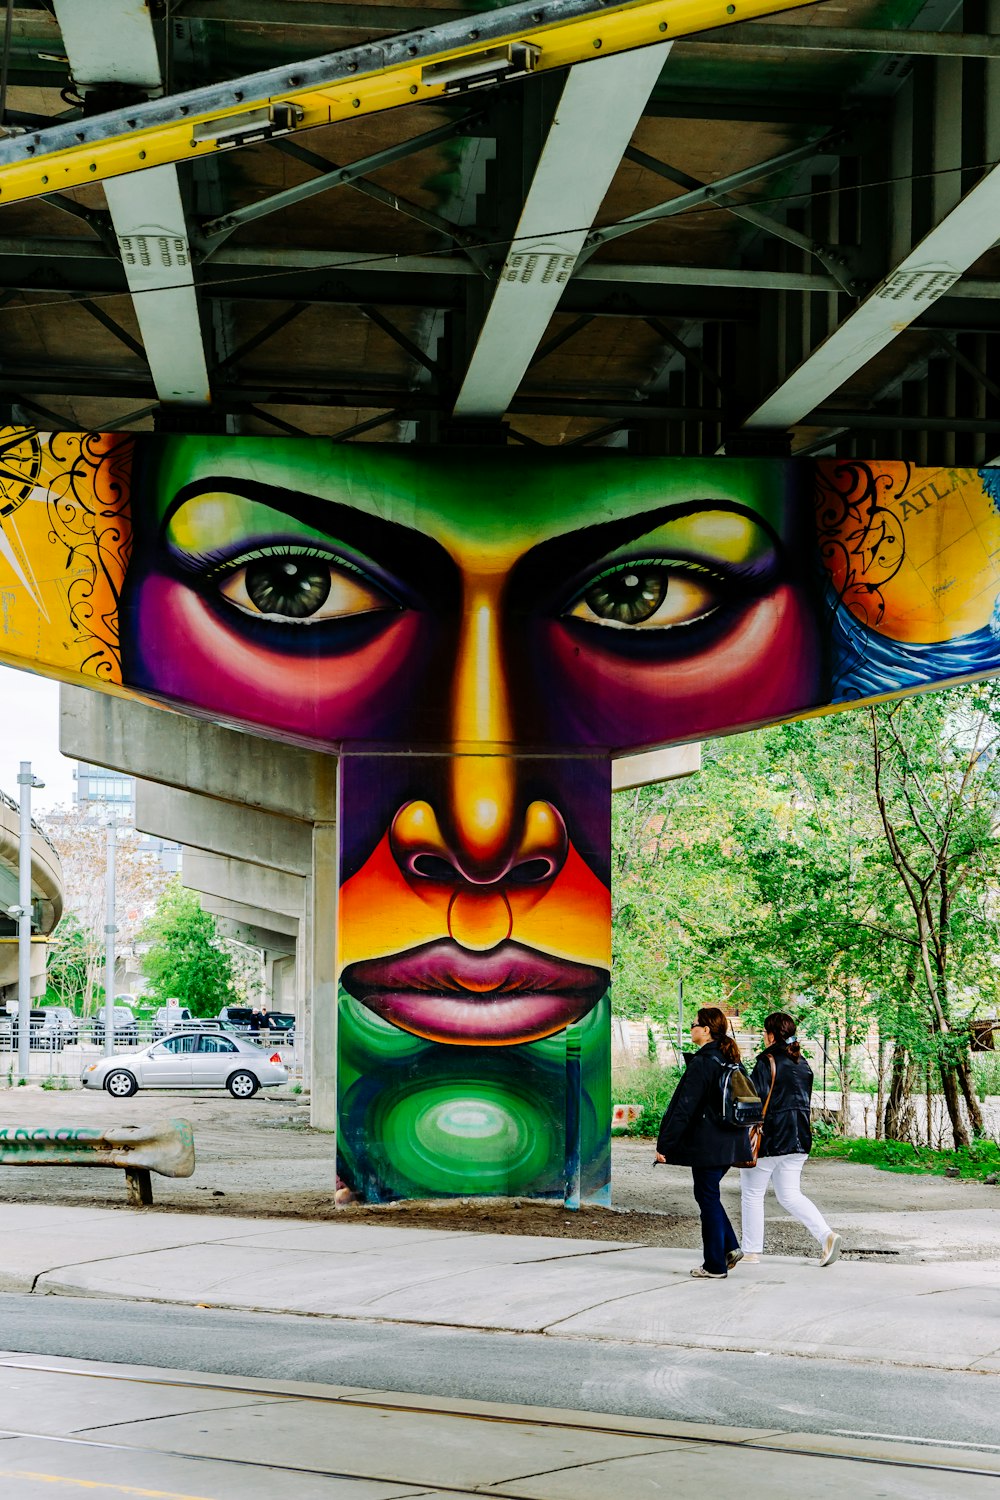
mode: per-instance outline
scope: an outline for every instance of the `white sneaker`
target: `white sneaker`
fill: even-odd
[[[756,1264],[761,1262],[762,1258],[761,1253],[752,1252],[744,1252],[742,1257],[744,1262],[747,1264]]]
[[[826,1237],[823,1243],[820,1266],[825,1267],[835,1262],[841,1253],[842,1240],[840,1235],[832,1231]]]

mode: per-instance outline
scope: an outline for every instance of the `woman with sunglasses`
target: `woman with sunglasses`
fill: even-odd
[[[749,1132],[724,1126],[719,1108],[721,1068],[725,1064],[740,1065],[740,1049],[728,1030],[726,1015],[717,1007],[703,1007],[691,1027],[691,1037],[698,1051],[684,1054],[685,1069],[660,1125],[655,1162],[690,1166],[692,1173],[694,1195],[699,1207],[703,1244],[703,1263],[691,1271],[692,1278],[723,1279],[742,1257],[739,1242],[721,1200],[720,1183],[731,1166],[750,1158]]]

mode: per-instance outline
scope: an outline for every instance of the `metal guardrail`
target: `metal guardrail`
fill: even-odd
[[[0,1126],[0,1166],[88,1166],[123,1169],[125,1173],[128,1200],[134,1207],[152,1204],[151,1171],[172,1178],[190,1177],[196,1168],[192,1125],[184,1119],[176,1119],[155,1126],[123,1125],[104,1130],[70,1126]]]
[[[58,1039],[55,1046],[50,1046],[48,1037],[37,1038],[33,1030],[31,1041],[31,1082],[47,1089],[72,1090],[80,1086],[81,1073],[89,1063],[100,1060],[103,1054],[103,1035],[94,1036],[92,1019],[81,1019],[75,1031]],[[305,1069],[305,1043],[283,1033],[280,1038],[271,1033],[257,1043],[265,1056],[277,1051],[288,1069],[291,1081],[301,1083]],[[16,1064],[16,1043],[11,1050],[11,1028],[0,1025],[0,1091],[15,1084]],[[125,1041],[117,1034],[114,1039],[114,1055],[127,1059],[142,1047],[159,1038],[148,1024],[137,1028],[135,1038]],[[202,1086],[192,1086],[198,1094]]]
[[[33,1018],[30,1029],[30,1050],[58,1052],[73,1046],[103,1046],[104,1022],[100,1012],[89,1018],[79,1018],[75,1026],[67,1027],[63,1022],[49,1027]],[[176,1032],[187,1032],[216,1034],[211,1024],[204,1027],[183,1024],[165,1029],[149,1023],[140,1023],[133,1027],[115,1028],[113,1039],[115,1051],[130,1050],[146,1046]],[[296,1048],[296,1033],[276,1030],[263,1033],[244,1032],[230,1033],[264,1048]],[[17,1049],[17,1018],[0,1014],[0,1053]]]

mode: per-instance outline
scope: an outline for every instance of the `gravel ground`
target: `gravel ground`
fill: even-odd
[[[0,1090],[0,1124],[29,1126],[149,1123],[179,1116],[192,1121],[198,1162],[192,1179],[152,1178],[157,1209],[270,1218],[332,1218],[504,1233],[535,1234],[693,1248],[700,1240],[688,1173],[679,1167],[652,1167],[653,1143],[625,1138],[613,1141],[612,1207],[568,1212],[561,1205],[516,1199],[430,1202],[379,1207],[334,1207],[335,1175],[329,1136],[309,1129],[307,1101],[286,1091],[272,1091],[245,1102],[203,1092],[141,1093],[129,1100],[115,1101],[101,1092],[49,1091],[34,1086]],[[867,1166],[819,1158],[808,1165],[803,1184],[832,1224],[843,1228],[847,1256],[897,1262],[931,1258],[995,1258],[1000,1244],[1000,1189],[976,1182],[882,1172]],[[0,1202],[31,1202],[125,1209],[124,1179],[118,1173],[55,1167],[0,1169]],[[774,1254],[816,1254],[815,1242],[769,1198],[765,1250]],[[734,1171],[723,1184],[730,1215],[738,1226],[740,1180]]]

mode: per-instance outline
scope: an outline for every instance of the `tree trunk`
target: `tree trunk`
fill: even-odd
[[[961,1098],[955,1070],[947,1066],[942,1062],[939,1066],[943,1095],[951,1127],[955,1149],[970,1145],[970,1138],[962,1113]]]
[[[874,1135],[876,1140],[882,1139],[884,1134],[885,1108],[886,1047],[886,1042],[880,1025],[878,1033],[877,1064],[877,1088]]]
[[[890,1082],[884,1116],[884,1138],[903,1141],[910,1139],[913,1129],[912,1091],[916,1080],[916,1066],[910,1059],[905,1049],[897,1043],[894,1048],[891,1065]]]
[[[974,1136],[978,1137],[985,1134],[985,1129],[983,1117],[973,1081],[970,1060],[966,1055],[960,1062],[956,1071],[958,1080],[971,1122]]]
[[[847,1033],[845,1027],[845,1036],[839,1048],[840,1055],[838,1065],[838,1069],[841,1098],[839,1114],[839,1127],[841,1135],[845,1137],[849,1135],[850,1131],[851,1084],[850,1075],[850,1046],[847,1040]]]

